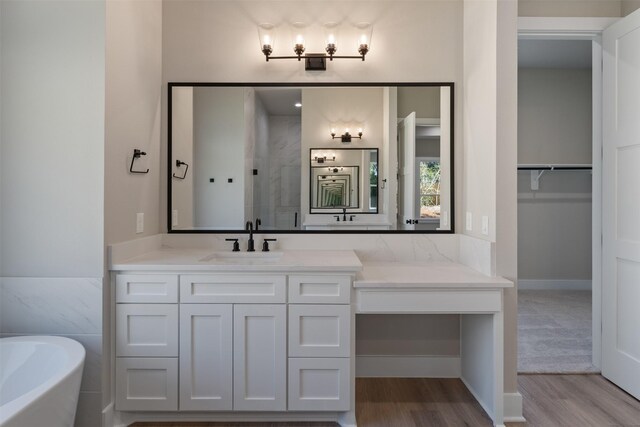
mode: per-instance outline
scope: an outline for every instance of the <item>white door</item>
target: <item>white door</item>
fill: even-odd
[[[398,156],[399,167],[398,174],[398,228],[402,230],[415,230],[414,220],[416,219],[415,176],[414,170],[415,154],[415,145],[416,113],[412,112],[399,124],[398,129],[399,142],[398,147],[399,151]]]
[[[635,397],[640,399],[640,73],[640,9],[605,30],[603,34],[604,65],[603,72],[603,207],[602,211],[603,229],[602,274],[602,374]]]
[[[232,354],[233,325],[231,304],[182,304],[180,308],[180,409],[185,410],[232,410],[232,371],[233,365]]]
[[[234,305],[234,398],[233,409],[243,411],[286,411],[286,381],[287,377],[286,366],[286,308],[285,304],[275,305]]]

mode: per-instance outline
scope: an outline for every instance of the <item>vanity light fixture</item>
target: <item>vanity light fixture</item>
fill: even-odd
[[[320,164],[322,164],[326,162],[332,162],[336,160],[335,154],[331,155],[324,154],[321,156],[314,156],[313,160],[317,163]]]
[[[293,42],[293,51],[296,56],[272,56],[275,43],[275,25],[268,23],[263,23],[258,25],[258,30],[260,42],[260,48],[267,62],[271,59],[297,59],[298,61],[305,60],[305,70],[310,71],[321,71],[326,70],[326,60],[332,61],[335,59],[360,59],[364,62],[366,54],[370,51],[372,31],[372,25],[367,22],[360,22],[355,25],[357,36],[357,51],[360,55],[335,55],[338,50],[338,36],[339,24],[334,22],[324,23],[325,49],[325,53],[305,53],[306,49],[305,43],[304,32],[306,26],[302,23],[293,23],[293,29],[295,34]]]
[[[358,129],[358,136],[355,136],[351,135],[348,128],[345,129],[345,133],[339,136],[336,136],[336,130],[332,127],[331,132],[332,139],[340,138],[342,143],[349,143],[354,139],[362,139],[363,131],[362,127]]]

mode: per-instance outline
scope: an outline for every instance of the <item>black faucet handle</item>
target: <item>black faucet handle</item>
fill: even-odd
[[[224,240],[229,241],[230,241],[234,242],[232,251],[235,252],[239,252],[240,250],[239,243],[239,239],[235,238],[229,238]]]
[[[269,242],[274,242],[278,240],[274,238],[265,238],[263,244],[262,252],[269,252],[270,250],[269,246]]]
[[[349,221],[353,221],[353,218],[357,217],[355,216],[357,215],[350,215],[349,220]]]
[[[338,215],[334,215],[334,217],[335,217],[337,222],[341,221],[340,220],[340,216]]]

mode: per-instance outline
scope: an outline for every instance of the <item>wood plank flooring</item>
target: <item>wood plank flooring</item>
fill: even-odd
[[[358,378],[356,388],[357,403],[356,407],[358,427],[492,426],[492,422],[459,379]],[[524,399],[524,415],[527,420],[526,425],[535,427],[640,426],[640,402],[633,398],[599,375],[521,375],[518,380],[520,391]],[[337,427],[335,423],[148,423],[134,423],[132,427]],[[520,427],[526,424],[508,423],[508,427]]]

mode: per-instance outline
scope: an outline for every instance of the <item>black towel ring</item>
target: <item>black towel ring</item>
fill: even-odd
[[[183,175],[181,176],[177,176],[174,172],[173,176],[174,178],[181,179],[185,179],[186,177],[189,166],[188,164],[179,160],[176,160],[176,167],[181,167],[181,165],[185,165],[186,167]]]

